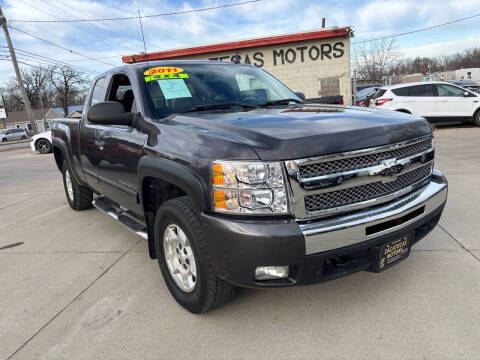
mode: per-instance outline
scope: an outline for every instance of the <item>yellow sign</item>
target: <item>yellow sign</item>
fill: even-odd
[[[158,75],[175,74],[183,72],[183,68],[173,67],[157,67],[146,70],[143,74],[147,76],[152,75]]]
[[[188,74],[182,73],[175,73],[171,74],[159,74],[155,75],[145,76],[145,81],[148,82],[155,80],[174,79],[184,79],[189,78]]]

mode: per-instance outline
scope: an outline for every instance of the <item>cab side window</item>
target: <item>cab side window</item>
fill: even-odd
[[[121,103],[125,107],[125,112],[129,112],[136,111],[136,107],[134,95],[130,80],[125,74],[117,74],[113,76],[110,84],[108,98],[107,96],[108,101],[113,101]]]
[[[90,102],[89,107],[97,103],[102,102],[104,101],[105,85],[105,78],[99,78],[95,83],[92,93]]]

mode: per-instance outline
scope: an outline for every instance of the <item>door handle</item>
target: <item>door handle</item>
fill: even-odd
[[[103,150],[105,143],[105,142],[100,140],[96,140],[95,143],[96,146],[101,150]]]

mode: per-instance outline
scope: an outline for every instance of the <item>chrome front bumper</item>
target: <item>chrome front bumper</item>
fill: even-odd
[[[399,230],[404,227],[429,215],[443,205],[447,199],[448,187],[446,179],[441,172],[434,169],[431,182],[417,190],[394,201],[364,210],[354,212],[328,219],[312,220],[298,223],[305,238],[306,255],[314,254],[355,244]]]

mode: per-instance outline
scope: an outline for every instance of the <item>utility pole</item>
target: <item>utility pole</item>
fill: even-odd
[[[32,131],[35,135],[37,132],[37,128],[34,119],[33,112],[31,108],[30,102],[27,96],[21,76],[16,57],[12,43],[10,37],[7,26],[6,20],[0,5],[0,24],[4,31],[7,44],[9,48],[10,54],[15,71],[18,84],[20,88],[28,119],[32,127]]]

